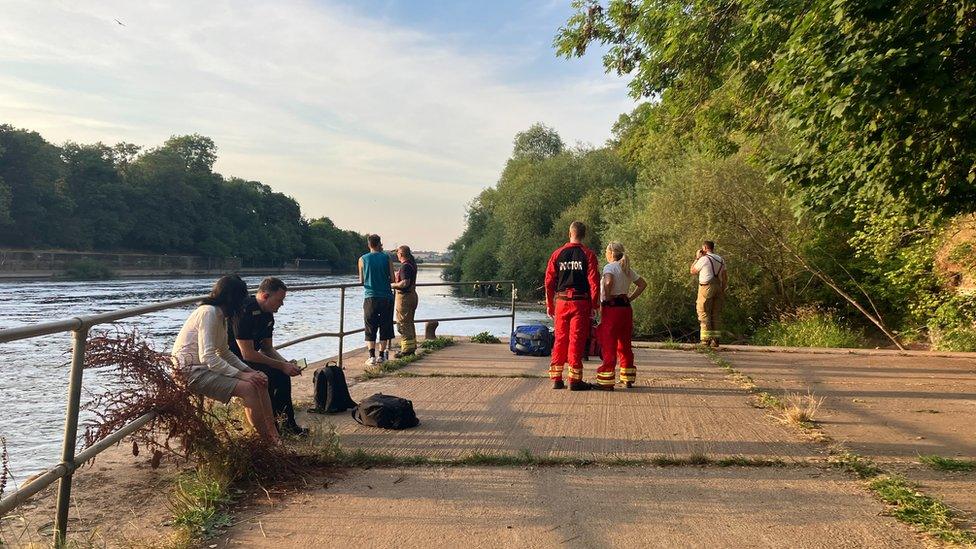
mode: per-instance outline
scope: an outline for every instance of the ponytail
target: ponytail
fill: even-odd
[[[630,262],[625,252],[624,246],[619,242],[613,241],[608,244],[607,251],[611,253],[614,258],[614,261],[617,261],[623,273],[630,277],[633,275],[630,266]]]
[[[630,266],[630,261],[627,255],[623,254],[618,261],[622,271],[630,278],[632,274]]]

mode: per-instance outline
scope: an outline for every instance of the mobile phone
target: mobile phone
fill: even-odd
[[[304,371],[308,366],[308,362],[305,358],[301,358],[294,361],[296,362],[296,366],[298,367],[300,371]]]

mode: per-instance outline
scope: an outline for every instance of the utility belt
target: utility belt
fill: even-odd
[[[557,292],[554,297],[558,300],[569,301],[577,301],[590,300],[590,295],[583,293],[578,293],[572,290],[561,292]]]
[[[630,299],[625,295],[618,295],[616,296],[611,296],[610,299],[604,300],[600,303],[604,307],[631,307]]]

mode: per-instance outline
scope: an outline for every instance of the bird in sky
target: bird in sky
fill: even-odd
[[[114,19],[115,22],[121,26],[126,26],[126,25],[117,19]]]

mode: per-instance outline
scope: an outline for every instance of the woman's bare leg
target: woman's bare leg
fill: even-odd
[[[242,399],[245,410],[245,416],[248,422],[264,440],[274,443],[278,442],[278,435],[271,416],[271,410],[269,397],[265,388],[256,386],[250,382],[241,380],[237,384],[234,390],[233,395]],[[267,406],[264,405],[267,400]]]

